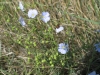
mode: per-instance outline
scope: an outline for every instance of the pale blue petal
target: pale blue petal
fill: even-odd
[[[89,74],[87,75],[96,75],[96,72],[94,71]]]
[[[43,17],[42,20],[43,22],[47,23],[50,19],[50,17]]]
[[[59,46],[60,47],[64,46],[66,44],[64,43],[60,43]]]
[[[19,8],[23,11],[25,11],[24,8],[23,4],[21,3],[23,2],[19,2]]]
[[[42,12],[42,16],[44,16],[48,17],[49,15],[49,13],[47,12]]]
[[[96,32],[100,32],[100,28],[99,30],[96,30]]]
[[[58,51],[62,54],[63,54],[69,51],[69,49],[68,44],[62,43],[60,43],[58,49]]]
[[[26,24],[23,18],[21,17],[20,16],[19,21],[22,26],[25,26]]]
[[[94,45],[96,49],[96,51],[100,52],[100,43],[98,43]]]
[[[62,54],[66,54],[67,51],[63,49],[58,49],[58,53],[59,52]]]

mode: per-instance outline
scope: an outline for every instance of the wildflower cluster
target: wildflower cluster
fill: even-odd
[[[50,16],[49,12],[42,12],[41,16],[41,20],[46,23],[50,20],[50,18],[49,14]],[[38,15],[38,11],[35,9],[29,9],[28,14],[29,19],[30,18],[34,18]],[[23,27],[27,25],[26,24],[22,16],[21,18],[20,16],[19,21],[20,23]],[[19,9],[23,11],[24,13],[25,9],[22,2],[20,0],[19,5]]]
[[[62,54],[66,54],[69,50],[69,45],[64,43],[60,43],[58,48],[58,52],[60,52]],[[40,19],[45,23],[46,23],[50,20],[50,16],[49,12],[42,12],[41,17]],[[33,18],[32,19],[36,17],[38,15],[38,11],[35,9],[29,9],[28,14],[27,14],[29,18]],[[23,17],[21,17],[20,16],[19,21],[22,26],[23,27],[27,26],[26,25],[25,21]],[[22,10],[23,13],[25,11],[25,9],[22,2],[20,0],[19,5],[19,9]],[[56,34],[62,31],[63,30],[65,29],[63,28],[65,27],[61,26],[55,29],[56,33]]]

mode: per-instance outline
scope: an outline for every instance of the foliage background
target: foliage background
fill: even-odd
[[[0,73],[2,75],[7,75],[5,74],[12,75],[85,75],[94,70],[98,73],[100,73],[100,65],[99,67],[100,61],[100,55],[99,53],[95,51],[94,44],[99,42],[100,40],[100,33],[96,31],[100,28],[99,24],[100,24],[99,20],[100,18],[100,1],[98,0],[22,0],[25,8],[25,12],[23,12],[19,9],[18,8],[18,1],[12,0],[0,0],[0,54],[0,68],[1,66]],[[58,52],[58,44],[62,42],[65,42],[69,44],[70,51],[67,54],[63,55],[59,53]],[[44,23],[40,20],[41,12],[48,11],[50,14],[51,20],[46,24]],[[34,19],[29,19],[27,15],[27,13],[29,9],[37,9],[39,13],[39,15]],[[22,16],[27,24],[27,27],[23,28],[20,24],[19,21],[19,17]],[[55,28],[59,25],[60,25],[64,27],[64,31],[58,34],[55,33]]]

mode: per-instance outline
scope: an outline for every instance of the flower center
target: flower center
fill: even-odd
[[[41,17],[44,18],[44,16]]]
[[[45,16],[42,16],[42,18],[45,18]]]
[[[65,46],[62,46],[62,49],[65,49]]]
[[[34,16],[34,14],[31,15]]]

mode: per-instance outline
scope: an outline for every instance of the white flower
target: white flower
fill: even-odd
[[[38,13],[36,9],[30,9],[28,12],[28,17],[31,18],[35,18]]]
[[[19,7],[22,11],[26,11],[24,9],[24,7],[21,1],[19,3]]]
[[[65,54],[69,51],[69,47],[68,44],[62,43],[60,43],[58,48],[58,52],[62,53],[60,54]]]
[[[47,12],[42,12],[42,18],[41,18],[43,22],[47,23],[50,19],[50,15],[49,17],[50,14]]]
[[[26,27],[26,24],[23,18],[21,16],[19,19],[20,24],[24,27],[25,25]]]
[[[96,72],[94,71],[88,74],[89,75],[96,75]]]
[[[64,31],[64,27],[60,26],[59,28],[56,28],[56,33],[58,33],[62,31],[63,29]]]

